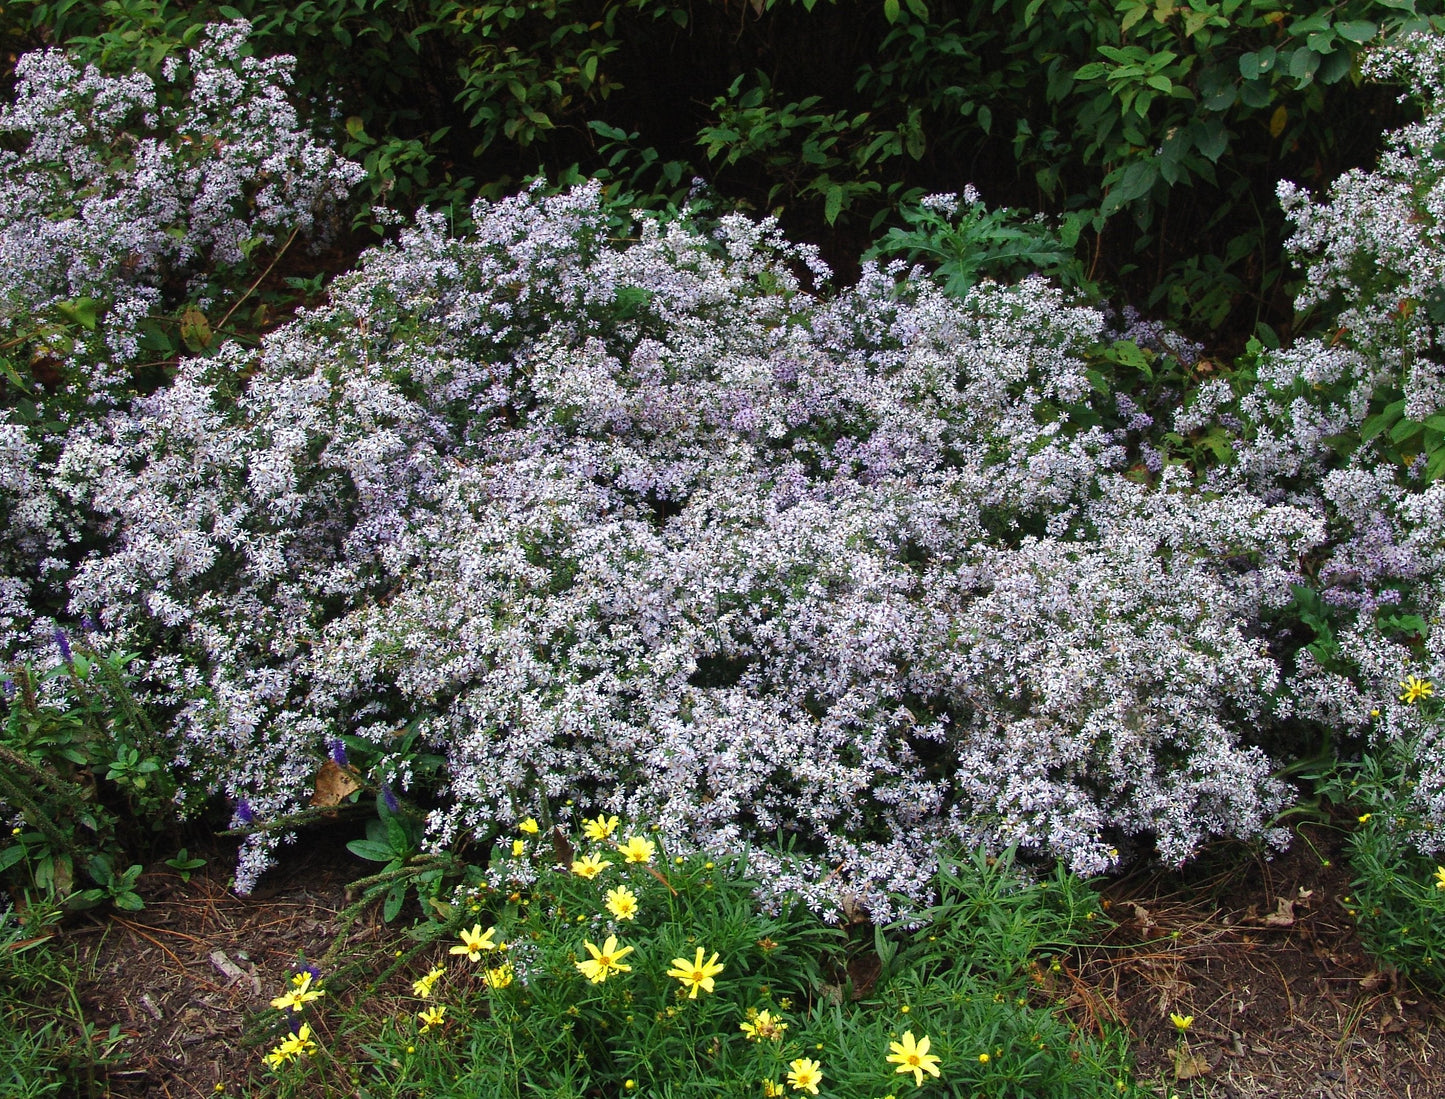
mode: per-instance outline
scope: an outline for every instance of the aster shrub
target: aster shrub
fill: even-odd
[[[419,776],[395,734],[406,729],[443,759],[428,836],[438,847],[575,798],[582,805],[661,822],[670,843],[732,850],[785,833],[794,853],[753,854],[760,874],[823,903],[846,894],[886,916],[890,894],[926,895],[939,842],[1018,844],[1094,873],[1114,863],[1123,844],[1151,844],[1178,862],[1212,836],[1259,837],[1287,793],[1246,737],[1278,689],[1276,666],[1245,623],[1289,601],[1295,561],[1323,535],[1309,511],[1235,489],[1200,496],[1180,477],[1144,485],[1126,469],[1123,439],[1097,411],[1087,355],[1105,338],[1105,318],[1037,278],[951,298],[901,264],[867,267],[855,287],[820,294],[823,264],[768,222],[642,218],[631,238],[617,241],[595,184],[545,198],[538,190],[472,209],[475,229],[455,239],[429,214],[335,283],[329,304],[268,335],[259,351],[233,343],[182,364],[172,384],[70,435],[57,474],[67,493],[90,502],[108,539],[74,573],[71,610],[96,614],[121,637],[151,640],[154,697],[178,708],[174,744],[192,805],[212,792],[245,801],[249,840],[238,883],[247,888],[308,798],[328,741],[341,735],[372,748],[371,780],[413,790]]]
[[[185,56],[168,59],[158,80],[139,72],[110,76],[55,49],[31,53],[16,61],[14,99],[0,111],[0,283],[0,586],[0,636],[9,642],[26,630],[34,611],[59,612],[55,599],[82,544],[97,535],[87,500],[68,494],[52,473],[66,431],[165,383],[178,352],[209,353],[223,337],[251,333],[264,318],[238,313],[265,258],[276,256],[295,236],[320,240],[361,170],[311,138],[286,98],[293,60],[250,56],[246,23],[211,25]]]
[[[1280,184],[1280,198],[1295,227],[1289,246],[1304,275],[1297,304],[1308,333],[1288,347],[1272,350],[1255,343],[1238,373],[1200,385],[1176,417],[1176,430],[1185,434],[1227,431],[1231,444],[1203,481],[1211,491],[1248,491],[1268,501],[1307,508],[1325,520],[1326,541],[1304,560],[1291,607],[1275,621],[1272,645],[1286,672],[1280,698],[1296,718],[1342,739],[1345,759],[1378,749],[1396,765],[1410,804],[1414,843],[1430,851],[1445,843],[1445,750],[1439,718],[1405,688],[1410,679],[1432,683],[1445,674],[1445,545],[1439,533],[1445,520],[1445,364],[1441,340],[1445,246],[1439,231],[1444,178],[1445,45],[1438,36],[1415,35],[1369,55],[1366,74],[1403,83],[1422,111],[1421,120],[1389,135],[1377,167],[1345,173],[1319,201],[1290,183]]]

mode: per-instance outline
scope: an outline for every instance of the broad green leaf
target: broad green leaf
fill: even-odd
[[[1294,50],[1291,55],[1289,65],[1289,75],[1302,83],[1307,83],[1312,80],[1322,61],[1321,55],[1311,49],[1302,48]]]
[[[1342,37],[1352,42],[1362,44],[1370,41],[1377,35],[1378,27],[1376,23],[1366,20],[1358,20],[1356,21],[1345,21],[1334,24],[1335,31]]]

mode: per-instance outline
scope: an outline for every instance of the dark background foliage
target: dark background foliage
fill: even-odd
[[[1349,0],[1301,5],[1270,0],[898,0],[692,0],[324,0],[188,3],[183,0],[15,0],[2,15],[11,51],[63,42],[108,69],[158,66],[192,41],[206,21],[242,17],[253,21],[257,51],[297,55],[297,88],[344,151],[372,169],[370,201],[451,206],[460,217],[475,194],[501,195],[538,172],[557,182],[598,174],[643,206],[682,201],[695,176],[705,178],[725,201],[763,212],[779,211],[793,236],[816,241],[846,278],[867,246],[911,199],[973,183],[988,204],[1079,216],[1068,235],[1089,275],[1129,302],[1170,318],[1213,347],[1234,351],[1261,321],[1281,329],[1290,323],[1290,296],[1279,258],[1282,226],[1273,188],[1281,177],[1319,188],[1346,168],[1369,163],[1400,111],[1389,88],[1359,86],[1358,55],[1379,36],[1437,14],[1437,0]]]

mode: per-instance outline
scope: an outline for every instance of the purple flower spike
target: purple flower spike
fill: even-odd
[[[388,811],[392,813],[398,813],[400,808],[399,803],[389,783],[384,783],[381,792],[383,803]]]
[[[15,685],[13,679],[6,677],[3,682],[3,687],[4,697],[8,700],[13,698],[16,692]]]
[[[331,760],[339,767],[344,767],[348,766],[348,759],[345,746],[340,737],[332,739],[329,743],[329,751]]]
[[[309,973],[314,981],[319,981],[322,975],[319,967],[312,963],[308,963],[298,967],[297,973]]]
[[[248,826],[254,823],[255,819],[255,815],[247,799],[243,797],[238,802],[235,811],[235,816],[241,826]]]
[[[80,625],[83,632],[87,634],[92,634],[97,632],[97,626],[95,620],[88,614],[82,616]]]
[[[57,627],[53,636],[64,662],[70,666],[73,662],[73,656],[69,641],[64,631]]]

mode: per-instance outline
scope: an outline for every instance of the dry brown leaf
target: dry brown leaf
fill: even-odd
[[[1265,916],[1262,922],[1269,926],[1288,927],[1293,925],[1296,919],[1294,911],[1295,902],[1281,897],[1277,899],[1276,911]]]
[[[1171,1051],[1175,1066],[1175,1080],[1187,1080],[1206,1075],[1211,1071],[1211,1066],[1205,1057],[1186,1048]]]
[[[333,760],[327,759],[318,770],[315,781],[315,790],[309,804],[315,807],[332,807],[337,805],[348,796],[361,788],[361,784],[351,769],[338,766]]]

